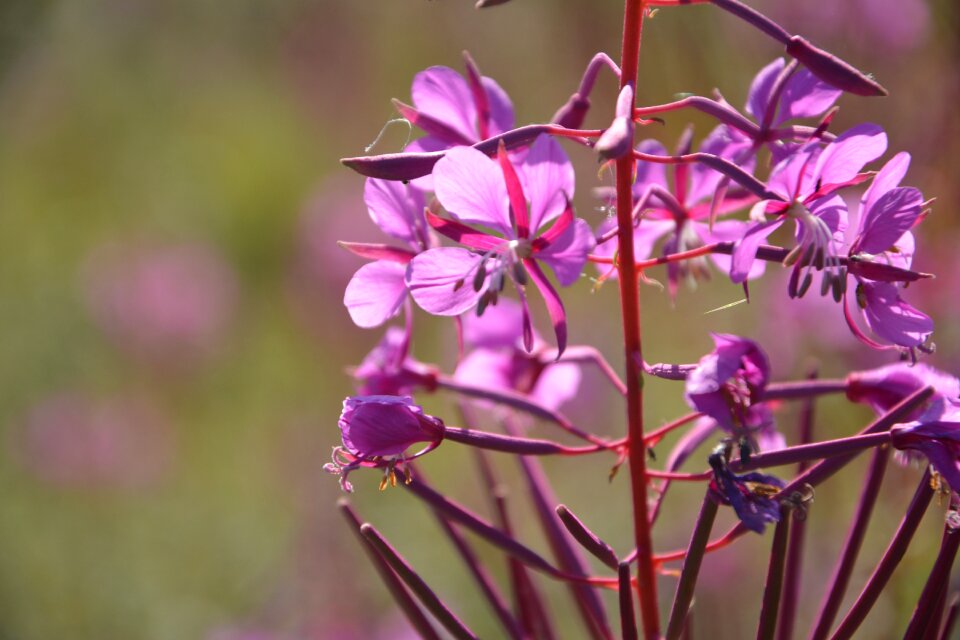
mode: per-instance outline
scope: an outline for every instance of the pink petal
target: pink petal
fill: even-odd
[[[548,136],[540,135],[531,146],[523,163],[518,169],[525,193],[530,204],[530,227],[535,234],[541,227],[561,214],[566,206],[567,200],[572,200],[574,196],[575,180],[573,167],[567,155],[558,142]]]
[[[544,249],[536,252],[535,257],[549,265],[556,275],[559,282],[562,286],[569,286],[576,282],[582,272],[587,260],[587,256],[595,245],[595,240],[590,226],[583,219],[576,219],[564,232]]]
[[[501,298],[496,305],[489,307],[481,318],[468,313],[463,319],[463,332],[464,342],[472,348],[485,348],[489,349],[507,347],[516,347],[521,337],[522,311],[519,303],[509,298]]]
[[[473,349],[458,365],[454,373],[454,379],[461,383],[493,390],[513,390],[511,377],[513,352],[483,348]],[[520,327],[520,318],[518,317],[514,326],[515,330]],[[500,304],[488,310],[493,312]],[[480,320],[486,320],[486,312]]]
[[[406,266],[395,262],[381,260],[363,265],[353,276],[347,286],[344,296],[344,303],[352,319],[357,326],[368,328],[379,326],[398,313],[407,291],[404,281]]]
[[[364,200],[371,218],[376,225],[386,234],[414,245],[420,244],[416,228],[423,229],[424,196],[422,192],[399,181],[389,181],[371,178],[366,181],[364,191]]]
[[[908,152],[900,152],[895,155],[881,168],[864,194],[861,203],[861,213],[869,211],[874,205],[877,199],[887,192],[899,186],[909,167],[911,158]],[[862,230],[864,221],[862,215],[860,227]]]
[[[877,254],[888,250],[907,232],[914,226],[922,211],[923,197],[920,191],[911,187],[898,187],[885,193],[877,199],[863,217],[863,232],[855,246],[856,251]]]
[[[801,68],[793,74],[787,82],[782,93],[779,108],[779,117],[775,119],[777,124],[796,118],[810,118],[818,116],[829,110],[842,94],[842,91],[818,78],[805,68]]]
[[[882,338],[894,344],[905,347],[916,347],[928,339],[933,330],[933,323],[930,318],[901,299],[897,287],[888,283],[873,282],[869,283],[863,282],[862,286],[866,306],[862,309],[866,322],[873,332]]]
[[[534,259],[523,260],[532,281],[536,285],[544,299],[557,339],[558,357],[565,350],[567,339],[567,326],[564,307],[561,299]]]
[[[487,94],[491,117],[489,135],[494,136],[514,128],[514,112],[511,100],[507,94],[496,81],[488,77],[482,77],[481,82]]]
[[[472,280],[481,256],[467,250],[458,248],[440,248],[429,250],[420,254],[411,261],[407,268],[406,282],[411,294],[418,305],[428,312],[436,315],[449,316],[459,315],[476,305],[486,286],[479,291],[475,291],[472,285]]]
[[[476,126],[477,115],[475,105],[467,82],[458,72],[446,66],[433,66],[417,74],[414,78],[411,91],[413,101],[416,108],[424,114],[445,124],[460,134],[468,141],[478,141]]]
[[[878,158],[887,150],[887,135],[880,126],[873,124],[861,124],[845,132],[825,148],[818,159],[815,173],[823,184],[842,184],[851,180],[869,163]]]
[[[456,147],[447,151],[444,157],[437,162],[433,172],[436,195],[443,206],[461,222],[485,225],[512,237],[512,226],[508,213],[508,196],[502,173],[496,162],[472,147]]]
[[[781,58],[777,58],[760,70],[751,83],[745,108],[747,112],[758,122],[763,120],[770,98],[770,93],[777,78],[785,66],[785,61]]]
[[[697,232],[706,243],[735,241],[744,236],[750,223],[737,220],[716,221],[711,231],[706,224],[698,223],[693,223]],[[731,272],[732,264],[732,256],[714,253],[709,256],[718,269],[725,273]],[[765,273],[766,262],[762,260],[754,260],[745,277],[746,280],[752,280],[760,277]]]
[[[747,230],[743,237],[735,243],[732,254],[730,277],[733,283],[743,283],[751,273],[759,246],[772,232],[782,224],[782,219],[775,219],[771,221],[759,223]],[[765,206],[765,202],[760,202],[754,208]]]
[[[563,404],[577,396],[582,376],[580,366],[573,363],[555,363],[547,366],[540,375],[530,395],[540,405],[553,410],[559,409]]]

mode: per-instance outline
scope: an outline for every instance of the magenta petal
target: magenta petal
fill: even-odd
[[[531,393],[532,398],[540,405],[553,410],[559,409],[563,404],[576,397],[582,377],[580,366],[573,363],[561,363],[547,365],[540,375]]]
[[[362,266],[352,277],[345,290],[344,303],[354,323],[364,329],[379,326],[398,313],[406,294],[406,286],[403,279],[407,266],[396,262],[379,260]]]
[[[821,219],[827,226],[834,235],[834,239],[842,243],[848,226],[848,212],[846,204],[843,198],[838,195],[833,195],[825,198],[821,198],[809,204],[809,210],[811,214]],[[799,233],[798,235],[798,241],[800,241]]]
[[[467,81],[456,70],[443,66],[433,66],[415,75],[411,89],[412,99],[416,108],[424,114],[447,125],[459,133],[467,140],[476,141],[478,137],[476,126],[477,112]]]
[[[756,224],[747,231],[742,238],[735,243],[732,254],[730,276],[733,283],[742,283],[747,279],[752,270],[759,246],[772,232],[782,224],[782,219],[777,219]],[[763,201],[755,206],[764,206]]]
[[[523,260],[532,281],[537,287],[543,297],[557,338],[558,356],[565,350],[567,339],[567,326],[564,307],[561,299],[535,260]]]
[[[887,192],[899,186],[909,167],[911,158],[908,152],[900,152],[889,159],[877,174],[864,194],[861,203],[861,215],[873,208],[877,199]],[[863,229],[864,219],[861,219],[860,229]]]
[[[530,227],[534,235],[543,226],[560,215],[564,211],[568,200],[573,200],[575,185],[574,171],[568,156],[559,143],[549,136],[540,135],[529,149],[522,165],[517,167],[523,186],[524,191],[530,204]]]
[[[438,419],[424,414],[421,408],[413,403],[412,398],[395,396],[356,396],[345,399],[339,423],[344,447],[352,453],[367,457],[400,455],[411,445],[420,442],[439,442],[443,436],[444,424]]]
[[[635,199],[641,196],[647,187],[652,184],[669,190],[666,174],[666,165],[647,161],[637,161],[636,166],[633,193]],[[656,140],[647,139],[640,142],[635,150],[648,155],[666,156],[670,155],[664,146]]]
[[[478,224],[490,227],[506,235],[512,235],[512,226],[509,218],[507,192],[502,173],[496,162],[481,152],[471,147],[456,147],[447,151],[444,157],[437,162],[433,172],[436,195],[448,212],[462,222]]]
[[[473,349],[458,365],[454,373],[454,379],[461,383],[491,390],[500,390],[513,391],[512,385],[513,381],[511,375],[513,366],[512,359],[513,355],[511,351],[483,348]],[[520,319],[518,318],[515,328],[519,328]],[[485,320],[487,313],[479,320]]]
[[[458,315],[475,306],[486,286],[479,291],[475,291],[472,285],[472,280],[481,256],[464,249],[456,248],[439,248],[429,250],[420,254],[411,261],[407,267],[406,282],[412,296],[419,306],[431,314],[446,316]]]
[[[508,298],[501,298],[497,304],[488,308],[482,317],[471,314],[466,315],[463,319],[463,341],[472,348],[480,348],[491,349],[513,347],[517,346],[521,337],[522,312],[520,303]]]
[[[748,94],[747,102],[745,106],[746,110],[759,123],[763,118],[770,100],[770,93],[777,78],[785,66],[783,58],[777,58],[760,70],[752,81]]]
[[[930,318],[901,299],[896,286],[888,283],[877,282],[861,283],[866,305],[863,309],[865,320],[872,331],[882,338],[894,344],[905,347],[916,347],[928,339],[933,330],[933,323]]]
[[[816,155],[820,153],[820,146],[816,143],[809,143],[799,150],[789,155],[775,165],[771,172],[767,187],[786,201],[793,201],[797,196],[802,197],[814,191],[816,186],[813,177],[813,169],[815,165]]]
[[[536,252],[535,257],[549,265],[556,275],[559,283],[563,286],[569,286],[576,282],[582,272],[587,260],[587,256],[595,245],[595,240],[590,226],[583,220],[578,218],[557,238],[550,243],[546,248]]]
[[[845,132],[825,148],[818,159],[815,173],[824,185],[845,183],[851,180],[870,162],[878,158],[887,150],[887,135],[880,126],[873,124],[861,124]]]
[[[401,182],[371,178],[366,181],[364,191],[364,200],[371,218],[376,225],[386,234],[414,245],[419,243],[417,228],[423,229],[424,196],[420,191]]]
[[[810,118],[818,116],[829,110],[842,94],[842,91],[818,78],[807,69],[801,68],[793,74],[784,87],[779,106],[779,117],[775,120],[778,124],[794,118]]]
[[[720,242],[734,242],[743,237],[750,223],[737,220],[725,220],[716,222],[711,231],[706,224],[693,222],[698,233],[705,243]],[[727,255],[715,253],[709,256],[718,269],[725,273],[730,271],[732,267],[732,257]],[[752,265],[746,275],[745,280],[752,280],[760,277],[765,273],[766,262],[762,260],[754,260]]]
[[[862,223],[863,233],[859,238],[855,248],[859,252],[865,252],[869,254],[877,254],[888,250],[907,232],[914,226],[922,211],[923,197],[920,191],[911,187],[898,187],[885,193],[874,202],[874,206],[864,214]]]
[[[489,130],[489,135],[494,136],[514,128],[514,112],[511,100],[507,94],[496,81],[488,77],[482,77],[481,82],[487,94],[491,119]]]
[[[699,151],[703,153],[708,153],[732,161],[746,171],[752,173],[755,165],[755,154],[751,154],[747,159],[735,160],[736,156],[742,151],[751,147],[752,143],[733,139],[730,135],[731,128],[721,124],[713,130],[701,143]],[[699,202],[713,197],[724,175],[712,169],[701,163],[694,163],[689,170],[689,178],[684,205],[690,207]]]

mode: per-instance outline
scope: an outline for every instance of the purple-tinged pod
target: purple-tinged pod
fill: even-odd
[[[870,77],[836,56],[813,45],[808,41],[800,36],[791,36],[786,46],[786,53],[797,60],[818,77],[836,87],[853,94],[870,97],[888,95],[887,90]]]

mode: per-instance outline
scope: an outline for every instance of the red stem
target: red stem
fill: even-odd
[[[646,445],[643,431],[642,360],[638,279],[634,264],[633,228],[631,216],[633,207],[632,189],[634,158],[629,154],[616,161],[616,205],[619,229],[618,240],[620,260],[619,277],[626,363],[627,411],[630,472],[636,545],[638,552],[638,581],[640,605],[644,636],[649,640],[655,640],[659,635],[659,622],[654,565],[647,502],[648,477],[646,471]],[[621,91],[626,85],[636,86],[645,0],[626,0],[625,5],[621,59]]]

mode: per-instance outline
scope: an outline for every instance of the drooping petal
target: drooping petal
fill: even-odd
[[[406,265],[390,261],[379,260],[362,266],[352,277],[345,290],[344,303],[354,323],[362,328],[372,328],[380,325],[397,314],[405,298],[407,289],[404,280]]]
[[[851,180],[869,163],[878,158],[887,150],[887,135],[880,126],[867,123],[851,128],[825,147],[817,161],[817,166],[814,173],[824,185],[842,184]]]
[[[475,105],[467,82],[458,72],[446,66],[433,66],[417,74],[414,78],[411,89],[412,99],[418,111],[445,124],[456,131],[469,141],[477,141],[476,121],[477,115]]]
[[[928,339],[933,330],[932,319],[901,299],[896,286],[888,283],[878,282],[862,282],[865,305],[863,312],[866,322],[873,332],[882,338],[894,344],[905,347],[916,347]]]
[[[568,156],[558,142],[549,136],[540,135],[531,146],[522,164],[517,167],[530,208],[530,227],[535,235],[540,228],[561,214],[564,210],[568,200],[573,200],[575,188],[574,170]]]
[[[589,225],[583,220],[578,218],[558,237],[545,248],[536,252],[535,257],[550,266],[556,275],[561,286],[570,286],[579,278],[587,261],[587,256],[595,245],[595,239]]]
[[[428,211],[426,217],[428,224],[440,234],[458,243],[484,252],[492,250],[504,243],[503,239],[477,230],[455,220],[444,219]]]
[[[390,181],[371,178],[366,181],[364,189],[364,201],[372,220],[384,233],[413,245],[417,245],[420,240],[416,228],[423,229],[424,194],[417,189],[398,181]]]
[[[509,219],[507,192],[502,173],[496,162],[472,147],[456,147],[447,151],[443,158],[437,162],[433,172],[436,195],[448,212],[462,222],[484,225],[512,237],[512,226]]]
[[[745,281],[752,270],[759,246],[773,231],[781,225],[783,221],[780,217],[774,220],[758,223],[749,228],[742,238],[735,243],[731,258],[730,277],[732,282],[739,284]],[[756,204],[755,208],[766,206],[764,201]]]
[[[558,357],[565,350],[567,339],[567,326],[564,306],[559,296],[534,259],[523,260],[530,278],[543,296],[549,316],[553,325],[557,341]]]
[[[775,120],[775,124],[780,124],[788,120],[796,118],[812,118],[822,114],[832,107],[842,94],[842,91],[818,78],[807,69],[801,68],[794,73],[786,83],[782,92],[779,107],[779,115]]]
[[[862,225],[863,232],[854,247],[855,251],[876,254],[889,250],[902,236],[914,226],[922,211],[923,197],[920,191],[911,187],[897,187],[885,193],[874,201],[874,206],[866,211]]]
[[[460,248],[439,248],[429,250],[420,254],[409,263],[406,274],[406,282],[411,294],[418,305],[431,314],[446,316],[458,315],[475,306],[488,285],[489,276],[480,291],[476,291],[472,285],[472,281],[481,256]]]
[[[760,70],[754,78],[749,89],[745,110],[758,122],[762,120],[767,109],[774,83],[785,66],[785,61],[781,58],[777,58]]]

